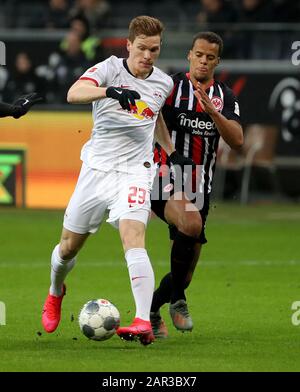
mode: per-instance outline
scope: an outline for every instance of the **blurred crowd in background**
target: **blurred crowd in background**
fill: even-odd
[[[219,33],[224,41],[223,60],[217,70],[216,77],[230,86],[238,98],[242,108],[242,116],[245,133],[244,149],[238,153],[227,148],[225,143],[220,143],[215,191],[216,197],[232,199],[238,196],[243,203],[248,201],[252,189],[260,194],[287,195],[298,200],[300,196],[300,182],[293,180],[300,175],[299,153],[300,149],[299,125],[300,91],[299,68],[292,61],[292,43],[300,42],[300,1],[293,0],[91,0],[0,0],[0,39],[6,46],[6,66],[0,66],[0,100],[10,103],[17,97],[34,91],[40,94],[44,101],[36,110],[66,111],[91,110],[87,105],[67,105],[66,95],[69,88],[87,68],[114,54],[120,57],[127,57],[126,40],[130,20],[139,15],[149,15],[160,18],[165,26],[161,53],[158,65],[171,74],[188,68],[187,55],[193,35],[200,31],[210,30]],[[25,143],[31,146],[31,158],[41,147],[40,143],[34,145],[35,138],[28,133]],[[72,129],[73,123],[66,122],[59,130],[55,152],[61,144],[62,131]],[[39,173],[42,160],[38,158],[32,166]],[[14,132],[7,132],[7,141],[14,137]],[[63,168],[67,164],[58,160],[56,164]],[[39,191],[34,203],[40,203]],[[51,140],[54,132],[51,126]]]
[[[9,67],[0,67],[0,99],[8,101],[21,93],[40,92],[48,103],[64,103],[66,90],[88,67],[106,58],[103,42],[104,32],[108,30],[126,30],[131,18],[141,14],[146,14],[158,17],[163,21],[168,31],[184,31],[192,34],[202,29],[218,31],[226,43],[223,58],[236,59],[258,58],[262,55],[255,46],[251,47],[252,33],[251,24],[260,23],[264,25],[277,23],[292,24],[300,21],[300,2],[292,0],[185,0],[148,1],[94,0],[0,0],[0,41],[2,31],[26,32],[43,31],[53,35],[57,32],[63,32],[54,47],[45,41],[42,48],[36,50],[33,57],[29,42],[19,45],[11,56],[8,48],[9,61],[13,61]],[[285,58],[286,54],[282,48],[286,48],[283,31],[276,31],[276,35],[261,47],[270,58]],[[245,32],[231,30],[238,23],[244,23],[246,28]],[[277,35],[282,41],[282,46],[278,44]],[[262,38],[258,36],[257,40],[261,42]]]
[[[96,32],[105,27],[127,28],[126,16],[132,17],[132,13],[155,15],[165,20],[166,23],[176,28],[185,15],[189,23],[201,25],[203,23],[226,23],[245,22],[249,23],[258,22],[266,23],[273,22],[298,22],[300,15],[300,6],[298,1],[292,0],[162,0],[142,0],[138,2],[133,0],[11,0],[2,0],[0,4],[1,14],[1,27],[6,28],[38,28],[55,29],[68,28],[72,17],[79,14],[83,15],[88,19],[92,33]]]

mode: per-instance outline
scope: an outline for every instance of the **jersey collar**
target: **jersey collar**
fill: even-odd
[[[136,78],[135,75],[133,75],[128,66],[127,61],[126,59],[123,59],[123,65],[125,69],[126,69],[129,74]],[[152,66],[152,69],[148,76],[144,79],[144,80],[148,79],[152,74],[154,69]]]
[[[207,85],[206,90],[210,88],[215,82],[215,81],[216,80],[212,79],[208,86]],[[189,80],[191,80],[190,77],[190,73],[188,72],[187,71],[186,76]]]

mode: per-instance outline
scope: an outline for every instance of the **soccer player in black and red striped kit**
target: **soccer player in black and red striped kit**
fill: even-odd
[[[163,109],[163,117],[177,151],[186,157],[192,158],[198,167],[193,173],[192,187],[196,197],[192,198],[187,196],[187,181],[183,190],[176,190],[174,179],[164,184],[165,170],[161,170],[160,175],[157,179],[160,189],[160,198],[152,196],[152,210],[169,225],[170,237],[172,241],[171,256],[171,271],[162,279],[158,288],[154,293],[151,310],[151,320],[153,331],[156,337],[166,337],[168,333],[160,314],[160,307],[166,303],[170,303],[169,310],[174,325],[178,330],[191,331],[193,327],[193,322],[188,310],[185,294],[185,290],[191,281],[194,270],[200,255],[202,244],[207,242],[205,235],[205,224],[209,209],[209,202],[216,162],[217,152],[220,135],[231,148],[238,149],[243,145],[243,132],[240,122],[239,105],[231,89],[223,83],[218,82],[214,78],[215,69],[219,62],[223,47],[222,38],[212,32],[200,32],[194,38],[188,55],[189,65],[189,72],[173,74],[174,88]],[[162,169],[169,166],[167,155],[160,146],[156,144],[155,153],[155,159],[160,165]],[[169,193],[168,197],[163,193]]]

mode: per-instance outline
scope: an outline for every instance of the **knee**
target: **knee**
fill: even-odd
[[[144,239],[144,235],[138,231],[134,230],[127,230],[122,233],[121,238],[124,250],[126,251],[132,248],[144,248],[145,246]]]
[[[60,257],[64,260],[69,260],[75,257],[77,254],[80,248],[81,247],[76,246],[76,243],[70,238],[69,238],[61,241],[59,251]]]
[[[178,226],[178,230],[188,236],[195,238],[199,238],[202,228],[202,222],[200,214],[198,212],[194,214],[188,215],[181,220],[180,221]]]

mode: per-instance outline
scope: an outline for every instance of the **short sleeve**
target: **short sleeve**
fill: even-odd
[[[236,121],[241,124],[240,113],[239,104],[236,98],[231,89],[226,86],[224,90],[224,109],[223,107],[222,113],[227,119]]]
[[[94,82],[97,87],[102,86],[106,86],[107,78],[107,71],[108,67],[107,60],[104,61],[99,63],[93,66],[86,71],[79,79],[82,80],[89,80],[93,82]]]
[[[167,98],[169,98],[173,91],[174,85],[173,79],[170,77],[169,80],[170,78],[169,88],[167,96]]]

